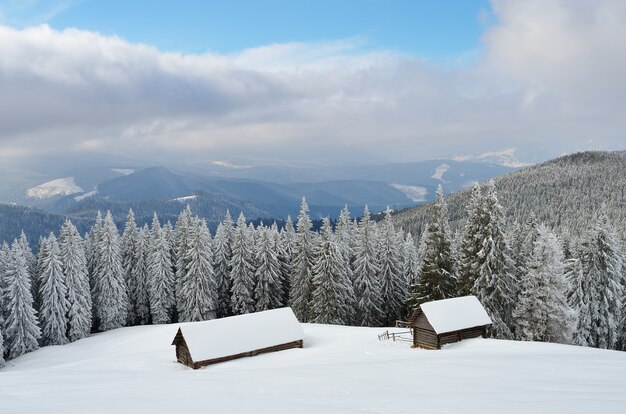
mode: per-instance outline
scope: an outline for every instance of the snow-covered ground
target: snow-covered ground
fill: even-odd
[[[390,186],[402,192],[411,200],[415,202],[420,202],[425,201],[425,198],[429,191],[424,187],[399,184],[390,184]]]
[[[9,362],[0,372],[0,412],[13,413],[252,413],[574,413],[623,412],[626,405],[626,353],[549,344],[476,339],[450,345],[440,351],[410,349],[406,343],[378,342],[377,335],[385,329],[305,325],[305,347],[214,365],[195,371],[175,362],[174,346],[170,346],[178,324],[124,328],[101,334],[64,346],[47,347]]]
[[[65,177],[63,178],[56,179],[28,189],[26,193],[28,197],[42,199],[53,197],[59,195],[66,195],[83,192],[83,189],[75,183],[74,177]]]

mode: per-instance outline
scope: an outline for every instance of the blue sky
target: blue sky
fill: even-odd
[[[320,42],[339,39],[359,39],[363,48],[393,50],[427,59],[449,61],[476,49],[488,18],[490,7],[486,0],[329,0],[304,1],[282,0],[253,0],[205,1],[199,0],[159,1],[135,0],[131,1],[111,0],[27,1],[0,1],[0,10],[4,11],[4,23],[16,27],[46,23],[55,29],[78,28],[121,37],[131,42],[139,42],[156,46],[161,50],[188,53],[202,53],[206,52],[231,53],[255,47],[276,43],[301,42]]]

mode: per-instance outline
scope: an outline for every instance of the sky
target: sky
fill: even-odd
[[[385,1],[381,0],[303,1],[122,1],[78,0],[74,1],[0,0],[0,162],[29,164],[59,157],[87,159],[105,154],[156,163],[208,163],[219,160],[234,163],[365,163],[417,161],[426,159],[493,160],[510,165],[521,165],[584,149],[625,149],[626,121],[626,2],[618,0]]]

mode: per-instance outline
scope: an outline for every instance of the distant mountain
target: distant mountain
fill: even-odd
[[[182,169],[172,169],[161,166],[145,167],[114,163],[109,160],[104,160],[96,165],[81,164],[77,166],[34,173],[7,170],[0,173],[7,179],[0,183],[0,202],[31,206],[53,213],[84,219],[93,219],[98,210],[111,210],[118,222],[123,221],[129,208],[134,208],[138,221],[149,221],[154,210],[165,220],[174,220],[187,203],[211,224],[221,220],[228,208],[234,216],[241,211],[250,219],[281,219],[298,214],[301,198],[306,196],[312,218],[319,219],[325,216],[336,217],[345,204],[357,217],[366,204],[372,212],[381,211],[389,207],[398,210],[432,200],[436,187],[441,184],[447,192],[453,192],[472,184],[508,172],[513,169],[493,164],[439,160],[410,163],[370,165],[245,166],[220,162],[205,166],[187,166]]]
[[[603,205],[622,238],[626,241],[626,155],[622,152],[591,152],[578,153],[561,157],[538,165],[529,167],[495,178],[499,199],[509,220],[525,221],[532,212],[539,221],[575,234],[588,227],[594,216]],[[399,212],[395,218],[397,224],[415,233],[420,233],[431,216],[431,203]],[[470,194],[469,189],[447,196],[452,227],[458,226],[466,216],[466,207]]]

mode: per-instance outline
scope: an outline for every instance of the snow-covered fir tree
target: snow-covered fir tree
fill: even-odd
[[[301,203],[297,224],[296,236],[293,248],[293,255],[291,268],[289,304],[300,322],[307,322],[311,320],[312,316],[310,310],[313,289],[312,278],[313,252],[315,237],[311,230],[312,226],[311,220],[308,214],[309,209],[304,196]]]
[[[233,232],[233,223],[229,211],[227,211],[224,220],[218,225],[213,242],[214,252],[214,263],[213,263],[217,286],[218,286],[218,298],[217,317],[224,317],[232,315],[231,298],[231,288],[232,290],[230,262],[232,256],[231,247],[231,243]]]
[[[355,318],[356,325],[367,326],[379,326],[382,321],[382,292],[380,270],[380,266],[376,252],[377,246],[377,237],[375,225],[371,220],[369,211],[366,205],[358,229],[355,246],[355,253],[354,272],[355,276],[354,289],[357,300],[356,319]]]
[[[161,228],[158,219],[155,214],[152,225],[150,241],[150,245],[148,251],[148,263],[147,268],[150,311],[152,323],[156,324],[171,323],[174,305],[174,278],[171,255],[171,249],[165,227]]]
[[[275,237],[272,230],[267,228],[263,228],[259,230],[259,237],[256,243],[255,254],[255,258],[256,270],[254,275],[255,283],[254,291],[255,311],[262,311],[280,307],[282,302],[283,296],[281,274],[281,264],[278,259],[277,255]]]
[[[484,233],[487,219],[483,206],[483,199],[480,186],[477,183],[472,189],[467,208],[468,217],[464,227],[459,248],[459,262],[457,268],[458,272],[457,287],[457,291],[460,296],[464,296],[472,294],[473,290],[473,286],[480,273],[481,257],[478,255],[482,247],[482,242],[485,237]]]
[[[129,299],[128,319],[130,324],[134,324],[138,317],[136,313],[136,306],[135,299],[132,293],[136,291],[135,280],[133,273],[139,256],[138,252],[139,236],[139,230],[136,225],[134,212],[131,208],[128,213],[124,231],[122,235],[121,246],[122,263],[124,271],[125,280],[130,294]]]
[[[130,307],[132,310],[133,319],[128,321],[132,324],[144,325],[150,323],[151,316],[150,291],[149,282],[151,275],[149,269],[152,244],[152,239],[150,230],[146,223],[139,232],[135,250],[134,266],[131,269],[130,279],[132,282],[129,287]],[[155,218],[158,224],[158,218]]]
[[[324,218],[319,241],[314,250],[314,256],[312,270],[312,279],[314,288],[311,305],[312,322],[327,324],[349,324],[354,318],[353,311],[354,293],[348,270],[349,262],[344,252],[336,241],[328,218]]]
[[[495,184],[492,179],[485,190],[483,205],[484,209],[484,216],[483,229],[477,233],[483,237],[477,241],[481,247],[477,254],[480,259],[478,270],[478,277],[473,285],[472,292],[480,301],[486,309],[493,322],[491,333],[494,337],[508,339],[513,337],[512,329],[512,312],[518,291],[515,277],[512,273],[514,265],[510,255],[510,251],[504,231],[505,224],[501,206],[498,201]]]
[[[380,267],[381,283],[382,313],[382,324],[389,326],[393,326],[397,320],[403,316],[404,302],[408,294],[408,286],[406,282],[406,278],[403,272],[403,257],[402,253],[403,243],[400,233],[396,232],[393,223],[391,215],[391,210],[387,209],[385,217],[380,225],[378,255]]]
[[[67,333],[66,334],[68,322],[67,315],[69,308],[69,303],[67,299],[67,289],[62,264],[60,251],[56,237],[51,233],[45,242],[47,246],[48,253],[41,264],[40,285],[39,285],[41,301],[41,306],[39,314],[43,344],[48,345],[61,345],[68,342]]]
[[[37,254],[34,260],[35,265],[28,266],[29,270],[28,270],[31,280],[31,290],[33,298],[33,307],[39,312],[41,305],[40,287],[42,270],[43,268],[43,263],[48,257],[50,253],[50,244],[47,237],[39,237]]]
[[[254,274],[255,270],[254,261],[254,248],[253,239],[247,226],[243,213],[240,213],[233,236],[231,249],[232,253],[230,264],[231,271],[230,276],[232,282],[231,301],[232,310],[235,315],[251,313],[255,311],[255,302],[254,295],[255,283]]]
[[[560,244],[556,236],[543,225],[537,225],[533,228],[536,232],[533,250],[527,264],[527,272],[521,280],[521,290],[513,312],[516,338],[523,340],[567,343],[571,341],[572,331],[575,320],[574,313],[567,302],[566,293],[567,289],[564,271],[564,259]]]
[[[454,269],[451,234],[448,224],[447,206],[441,186],[437,189],[437,197],[433,213],[432,221],[427,228],[425,239],[425,250],[422,267],[416,283],[411,288],[411,295],[410,304],[414,307],[425,302],[450,298],[456,296],[456,278],[454,274]]]
[[[181,288],[181,284],[186,275],[187,269],[187,264],[186,260],[189,247],[189,233],[191,232],[192,216],[190,205],[187,205],[184,211],[181,212],[176,223],[175,254],[175,287],[176,313],[179,314],[183,305],[180,301],[180,297],[179,293]],[[177,320],[177,316],[176,314],[174,319]]]
[[[292,261],[295,242],[295,231],[292,220],[290,215],[288,215],[284,227],[280,232],[277,242],[279,249],[278,257],[282,268],[281,274],[283,290],[284,295],[281,302],[284,306],[289,303],[290,288],[292,268]]]
[[[622,303],[624,291],[623,256],[620,242],[605,212],[601,211],[592,229],[581,244],[581,250],[582,272],[579,280],[574,282],[580,290],[575,304],[579,311],[576,339],[579,344],[601,348],[612,349],[616,346],[619,336],[619,324],[622,319]]]
[[[63,225],[60,232],[59,245],[61,260],[67,291],[68,310],[67,314],[68,324],[67,338],[72,342],[89,336],[92,324],[92,301],[83,242],[79,232],[73,224],[67,219]]]
[[[347,205],[345,205],[338,218],[336,224],[335,233],[338,246],[344,256],[344,259],[347,264],[348,277],[353,288],[354,286],[354,274],[353,269],[355,257],[354,251],[355,245],[355,230],[353,226],[353,223],[350,218],[350,212]],[[349,305],[352,309],[351,315],[356,316],[357,304],[355,295],[351,295],[355,302]],[[350,321],[351,324],[354,321]]]
[[[215,318],[217,309],[217,286],[213,269],[211,249],[211,237],[205,222],[197,218],[193,218],[189,223],[188,232],[188,246],[184,260],[187,267],[183,277],[180,282],[180,298],[179,321],[201,321]]]
[[[34,308],[27,262],[24,254],[24,250],[17,240],[13,242],[11,250],[11,256],[5,274],[4,304],[5,308],[5,335],[6,341],[4,345],[8,358],[14,358],[35,350],[39,347],[38,341],[41,335],[38,318]]]
[[[121,327],[125,325],[128,311],[128,295],[121,258],[119,234],[110,212],[107,212],[102,227],[95,251],[97,256],[97,266],[94,271],[93,301],[98,323],[99,330],[104,331]]]
[[[421,270],[421,266],[417,246],[413,237],[410,233],[406,233],[402,246],[403,262],[403,274],[405,279],[406,286],[411,286],[416,283]]]

